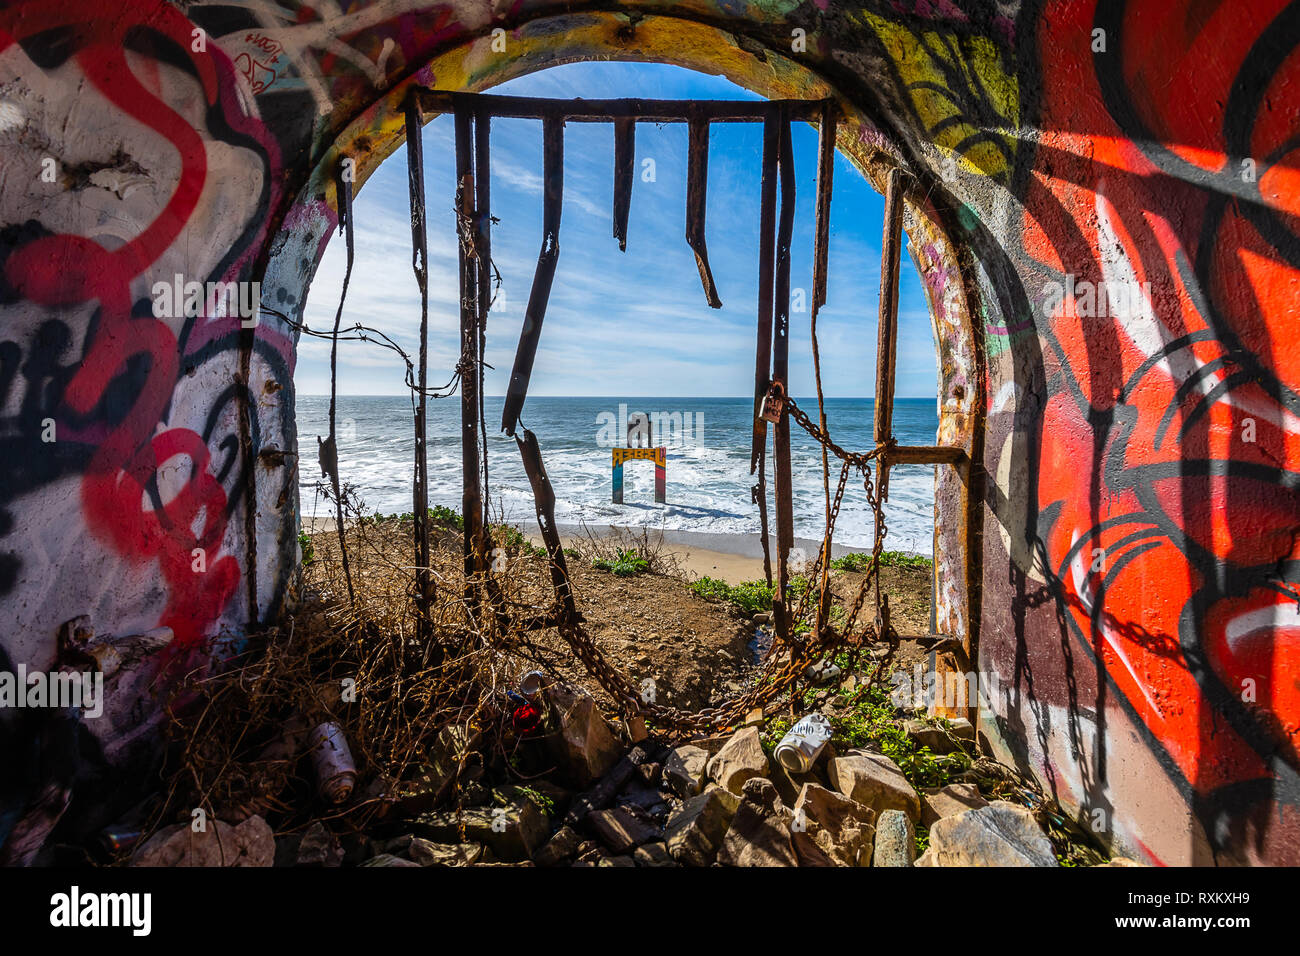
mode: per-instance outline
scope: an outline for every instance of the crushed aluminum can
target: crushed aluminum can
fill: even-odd
[[[794,773],[803,773],[810,770],[833,735],[833,730],[827,718],[819,713],[811,713],[802,718],[782,737],[774,751],[775,758],[788,771]]]
[[[526,674],[521,678],[518,686],[519,694],[527,701],[532,704],[536,704],[541,696],[542,690],[546,683],[546,676],[542,671],[534,670]]]
[[[100,843],[109,853],[114,855],[127,852],[134,848],[141,840],[142,834],[140,830],[130,827],[124,827],[110,826],[101,831],[98,838]]]
[[[311,731],[309,742],[313,765],[317,775],[321,794],[332,804],[341,804],[348,800],[356,785],[356,773],[355,764],[342,729],[336,722],[326,722],[318,725]]]

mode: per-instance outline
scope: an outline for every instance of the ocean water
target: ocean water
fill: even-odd
[[[556,496],[556,521],[562,525],[616,525],[704,533],[757,534],[760,520],[750,495],[749,452],[752,417],[752,398],[573,398],[537,396],[528,398],[521,421],[536,434]],[[410,511],[414,445],[411,403],[407,397],[339,396],[337,413],[341,478],[357,488],[368,509],[389,513]],[[887,548],[927,555],[932,551],[934,491],[933,466],[903,466],[892,470],[886,514]],[[514,523],[536,522],[531,493],[515,442],[499,431],[503,398],[486,397],[491,511]],[[429,401],[428,454],[430,504],[459,508],[461,492],[460,402],[458,397]],[[654,465],[649,462],[628,462],[624,467],[624,505],[611,504],[611,446],[621,414],[646,413],[655,424],[655,444],[667,445],[667,504],[654,503]],[[792,426],[792,463],[795,536],[820,539],[825,522],[819,446],[802,429]],[[302,468],[300,491],[304,516],[332,514],[317,492],[316,437],[328,435],[328,396],[297,396]],[[873,400],[839,398],[826,401],[828,428],[834,441],[849,450],[865,450],[872,446]],[[875,529],[860,482],[851,476],[836,528],[836,543],[858,548],[870,547]],[[938,423],[935,399],[900,399],[895,401],[894,428],[902,444],[934,444]],[[816,397],[796,400],[815,419]],[[838,479],[837,459],[831,457],[831,489]]]

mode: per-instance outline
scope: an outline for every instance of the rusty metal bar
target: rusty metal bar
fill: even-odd
[[[814,315],[819,308],[825,305],[827,292],[828,254],[831,205],[836,144],[837,116],[835,104],[828,100],[823,104],[819,134],[819,147],[817,177],[817,195],[815,211],[815,247],[813,269],[813,292],[811,309]]]
[[[478,412],[481,367],[477,361],[479,305],[478,262],[473,155],[473,111],[467,99],[456,97],[455,105],[456,206],[459,238],[460,316],[461,346],[459,365],[461,400],[462,497],[465,598],[471,609],[476,608],[480,575],[485,565],[483,550],[483,509],[480,482]]]
[[[484,399],[482,383],[486,346],[486,329],[492,297],[491,222],[490,132],[491,116],[480,107],[475,113],[474,126],[475,137],[474,162],[476,197],[475,219],[476,245],[478,272],[478,346],[476,359],[479,406],[479,422],[482,447],[482,491],[484,506],[484,526],[488,524],[487,504],[490,499],[489,469]]]
[[[776,253],[774,293],[773,382],[780,383],[782,394],[788,394],[791,247],[795,214],[796,188],[790,120],[781,110],[779,150],[780,192],[781,203]],[[775,630],[781,639],[789,641],[792,626],[787,599],[789,580],[788,558],[793,545],[793,518],[790,420],[784,409],[776,422],[774,434],[776,526],[778,550],[777,587],[773,603]]]
[[[343,174],[341,166],[336,175],[336,186],[340,220],[338,224],[345,235],[346,253],[345,274],[333,328],[330,364],[331,372],[328,439],[320,444],[319,454],[322,470],[330,478],[336,506],[336,528],[340,546],[341,558],[350,603],[356,603],[347,551],[337,449],[336,412],[338,334],[354,261],[354,240],[352,194],[352,182]]]
[[[613,235],[618,240],[620,251],[626,251],[631,198],[635,176],[635,134],[636,120],[630,117],[622,117],[614,121],[615,144],[614,175],[614,202]]]
[[[902,178],[899,168],[892,168],[888,175],[885,202],[882,253],[876,384],[874,403],[874,439],[878,445],[892,440],[892,416],[895,386],[898,293],[903,211]],[[884,455],[879,463],[877,488],[882,501],[887,498],[889,457]]]
[[[953,446],[895,446],[888,452],[889,465],[906,464],[959,464],[968,460],[964,449]]]
[[[774,114],[765,122],[762,160],[757,335],[754,408],[754,427],[751,451],[751,475],[756,470],[760,457],[764,452],[767,434],[766,421],[760,416],[761,404],[771,379],[771,350],[776,214],[776,188],[778,172],[779,124]]]
[[[412,265],[420,293],[421,307],[418,386],[419,390],[414,427],[415,446],[414,455],[413,508],[415,552],[415,577],[417,610],[417,635],[422,641],[427,637],[428,608],[433,595],[428,519],[427,433],[428,305],[428,280],[426,206],[421,130],[422,122],[417,97],[409,96],[405,105],[405,126],[407,143],[408,181],[412,235]]]
[[[770,110],[785,108],[790,119],[817,122],[821,114],[823,100],[774,100],[770,101],[712,100],[667,100],[632,98],[606,99],[553,99],[487,94],[473,94],[477,103],[497,118],[550,119],[573,122],[603,122],[630,117],[646,123],[687,123],[701,117],[710,122],[763,122]],[[455,98],[461,94],[422,87],[415,87],[425,113],[453,112]]]
[[[524,468],[534,495],[536,514],[540,531],[548,553],[551,578],[562,620],[566,624],[576,622],[577,613],[562,546],[554,518],[555,495],[543,463],[538,442],[533,432],[525,428],[522,440],[516,436]]]
[[[722,307],[708,260],[705,223],[706,219],[709,136],[709,122],[704,119],[693,119],[689,125],[687,206],[686,221],[686,239],[694,254],[708,304],[714,309]]]
[[[548,116],[543,125],[544,167],[543,245],[539,257],[503,411],[502,430],[513,437],[525,398],[559,256],[559,232],[562,208],[564,168],[563,164],[564,124],[562,118]]]

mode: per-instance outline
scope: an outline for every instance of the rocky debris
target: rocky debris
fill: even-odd
[[[342,864],[344,856],[344,850],[338,838],[321,823],[317,822],[311,825],[303,835],[298,845],[296,857],[296,865],[301,866],[328,867],[336,867]]]
[[[436,843],[416,836],[411,840],[406,853],[410,859],[422,866],[462,866],[476,864],[483,856],[483,846],[479,844],[446,844]]]
[[[564,822],[571,826],[579,824],[593,811],[607,808],[640,766],[651,761],[651,752],[644,743],[635,746],[625,755],[621,757],[594,787],[574,798]]]
[[[988,805],[988,801],[983,798],[975,784],[952,784],[942,788],[927,788],[921,792],[921,824],[926,827],[932,827],[937,821],[971,809],[977,809]]]
[[[633,854],[634,863],[642,867],[674,867],[678,865],[673,859],[665,843],[659,842],[651,842],[638,847]]]
[[[685,801],[679,809],[671,815],[664,833],[664,841],[672,858],[680,864],[695,866],[708,866],[713,862],[740,804],[740,798],[721,787],[711,786],[701,794]]]
[[[1133,859],[1125,857],[1114,857],[1108,861],[1097,865],[1101,867],[1145,867],[1149,865]]]
[[[363,866],[392,867],[419,867],[419,864],[390,853],[381,853],[359,865]]]
[[[753,777],[746,781],[742,788],[741,793],[742,800],[753,805],[764,818],[780,813],[787,812],[776,788],[770,780],[762,777]]]
[[[562,771],[579,786],[586,786],[599,779],[609,772],[619,760],[623,749],[611,726],[590,694],[556,683],[548,689],[548,697],[554,709],[559,727],[547,739],[553,756]]]
[[[390,796],[398,811],[406,815],[416,815],[432,809],[447,792],[481,744],[481,733],[450,724],[440,731],[431,750],[430,762],[411,780],[404,783]]]
[[[533,860],[539,866],[556,866],[573,858],[577,853],[583,842],[582,838],[575,829],[566,825],[559,828],[548,842],[533,854]]]
[[[767,775],[770,769],[768,759],[763,750],[759,730],[755,727],[744,727],[736,732],[726,744],[708,762],[707,769],[708,777],[733,794],[740,794],[743,785],[748,779]]]
[[[819,770],[815,770],[802,773],[791,772],[778,762],[772,761],[769,776],[783,803],[788,807],[792,807],[797,800],[804,785],[810,783],[825,785],[827,781]]]
[[[252,816],[236,827],[219,820],[209,820],[202,831],[193,831],[191,823],[181,823],[161,830],[140,847],[132,859],[131,866],[271,867],[276,857],[276,844],[271,828],[261,816]]]
[[[743,867],[798,866],[798,861],[793,848],[788,827],[789,815],[774,813],[764,817],[761,807],[747,800],[741,800],[717,855],[717,862],[722,865]]]
[[[636,863],[632,857],[628,855],[617,855],[615,856],[607,856],[600,859],[596,865],[602,867],[635,867]]]
[[[1051,843],[1039,826],[1031,810],[1005,801],[995,801],[987,806],[970,810],[939,820],[930,830],[930,846],[917,862],[916,866],[1036,866],[1053,867],[1059,865]]]
[[[823,864],[818,857],[823,856],[834,866],[870,866],[874,839],[875,810],[864,804],[815,784],[805,784],[796,802],[791,827],[801,859],[806,857],[811,865]]]
[[[709,758],[708,750],[691,745],[683,745],[671,750],[663,766],[663,777],[673,792],[684,799],[698,795],[702,790]]]
[[[463,840],[486,845],[499,860],[507,862],[521,861],[528,858],[547,841],[549,831],[546,817],[531,799],[522,799],[506,807],[480,808],[435,812],[422,815],[410,823],[415,835],[436,843],[459,843]]]
[[[885,756],[861,750],[851,750],[846,756],[833,758],[829,763],[828,774],[831,785],[841,793],[879,813],[887,809],[898,809],[908,814],[914,822],[920,818],[920,801],[918,795],[896,764]]]
[[[872,859],[872,865],[876,867],[912,867],[916,858],[916,842],[915,831],[911,820],[902,811],[890,809],[882,812],[877,819],[875,829],[875,841]]]
[[[658,838],[660,834],[659,828],[649,824],[632,813],[629,809],[620,806],[607,810],[593,811],[586,820],[605,845],[615,854],[628,854],[637,846]]]

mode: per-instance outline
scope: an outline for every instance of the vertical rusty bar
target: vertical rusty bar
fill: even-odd
[[[562,626],[574,623],[576,619],[576,608],[567,569],[567,564],[554,518],[555,495],[544,466],[536,436],[525,428],[523,439],[516,437],[525,471],[534,495],[536,514],[541,534],[548,552],[551,578],[562,617]]]
[[[422,143],[422,115],[416,97],[409,96],[405,105],[405,127],[407,143],[408,181],[412,235],[412,265],[419,289],[421,301],[418,396],[414,427],[415,437],[413,498],[416,598],[418,613],[416,634],[422,641],[427,638],[429,605],[433,590],[431,573],[428,516],[427,437],[427,402],[428,284],[426,206]]]
[[[815,216],[813,291],[810,313],[810,336],[819,409],[819,425],[824,435],[827,431],[817,334],[817,319],[827,297],[829,235],[836,147],[837,114],[835,104],[829,99],[823,104],[820,123]],[[818,633],[827,620],[830,612],[829,575],[832,545],[832,508],[829,481],[829,459],[827,447],[822,443],[821,452],[824,481],[825,526],[819,570]]]
[[[331,374],[329,413],[329,435],[320,450],[322,466],[330,477],[336,505],[336,529],[340,544],[341,560],[350,602],[356,603],[347,551],[337,449],[336,413],[338,333],[354,260],[354,237],[351,181],[343,175],[341,169],[336,177],[336,186],[341,228],[345,233],[346,253],[345,273],[338,307],[333,327],[330,362]]]
[[[887,443],[892,437],[892,417],[895,383],[898,293],[903,211],[902,182],[900,169],[894,168],[888,174],[884,216],[879,314],[876,387],[874,401],[874,439],[877,444]],[[881,456],[878,467],[878,491],[882,501],[887,497],[889,464],[886,456]]]
[[[817,176],[817,195],[815,211],[815,245],[813,273],[812,315],[816,315],[818,309],[825,305],[827,292],[828,254],[830,218],[836,143],[837,117],[836,106],[828,99],[823,106],[819,134],[819,146]]]
[[[484,508],[483,522],[486,528],[490,519],[487,510],[490,500],[487,436],[482,379],[485,359],[486,329],[491,301],[492,276],[491,241],[490,115],[486,108],[480,106],[476,111],[474,125],[475,138],[474,163],[476,198],[475,222],[478,275],[478,347],[477,352],[479,407],[479,423],[482,446],[482,489]]]
[[[694,254],[708,304],[713,308],[721,308],[722,304],[718,296],[714,279],[709,263],[706,240],[707,177],[708,172],[709,126],[708,120],[701,117],[692,119],[689,124],[687,208],[686,219],[686,239]]]
[[[776,213],[776,186],[778,173],[779,123],[775,113],[769,112],[764,122],[762,166],[759,257],[758,310],[754,410],[754,428],[751,451],[751,475],[755,471],[766,444],[766,421],[758,414],[771,377],[771,349]]]
[[[559,234],[562,206],[564,169],[563,165],[564,123],[562,116],[553,114],[543,120],[544,164],[543,244],[538,261],[503,411],[502,430],[513,437],[526,394],[558,260],[559,250]]]
[[[463,543],[464,552],[465,598],[472,612],[476,607],[480,574],[483,567],[482,502],[479,475],[479,457],[478,408],[481,367],[478,362],[478,271],[475,220],[476,215],[473,158],[473,112],[469,102],[462,96],[453,96],[457,182],[456,204],[459,236],[460,314],[461,345],[460,360]]]
[[[631,116],[614,119],[615,142],[613,235],[618,240],[620,251],[625,251],[627,246],[627,233],[635,166],[635,138],[636,120]]]
[[[792,138],[789,116],[782,109],[780,119],[779,162],[781,208],[776,252],[774,294],[773,381],[780,384],[782,394],[788,394],[791,248],[796,200]],[[777,589],[774,601],[774,621],[779,637],[788,641],[791,632],[787,588],[789,584],[788,558],[793,546],[793,519],[790,420],[784,409],[775,424],[774,436],[776,524],[778,552]]]

